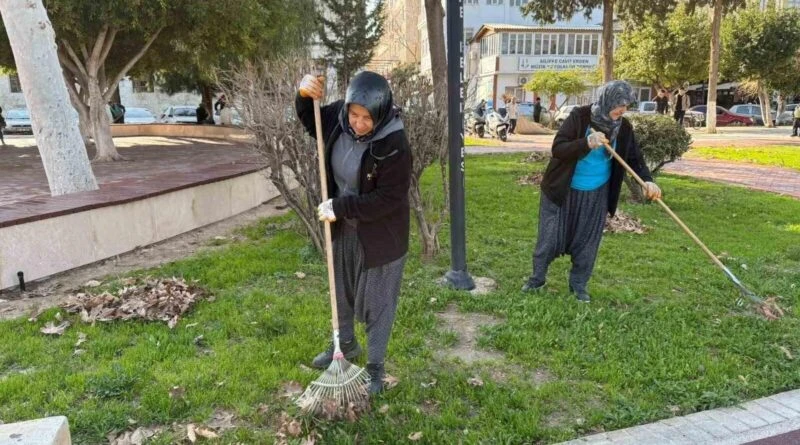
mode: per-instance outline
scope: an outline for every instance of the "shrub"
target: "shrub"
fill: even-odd
[[[648,166],[653,175],[657,174],[663,166],[680,158],[688,149],[691,142],[691,137],[682,126],[677,125],[672,118],[662,115],[634,115],[629,118],[634,128],[635,136],[640,146]]]

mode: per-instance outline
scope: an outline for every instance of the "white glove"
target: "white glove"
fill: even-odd
[[[592,132],[587,138],[587,143],[591,149],[595,149],[603,146],[603,144],[608,144],[609,142],[604,134],[600,132]]]
[[[334,212],[331,198],[318,205],[317,212],[320,221],[334,222],[337,218]]]
[[[322,76],[318,77],[310,74],[308,74],[303,77],[298,89],[299,93],[302,97],[315,99],[318,100],[322,98],[324,91],[324,82],[325,78]]]
[[[661,199],[662,195],[662,191],[655,183],[651,182],[645,182],[645,187],[643,191],[648,200],[652,200],[657,199]]]

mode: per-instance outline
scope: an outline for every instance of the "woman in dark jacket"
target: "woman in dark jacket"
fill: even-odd
[[[370,393],[377,393],[383,390],[384,360],[395,315],[409,240],[409,208],[408,195],[412,163],[411,153],[399,111],[394,105],[390,88],[386,79],[375,73],[365,71],[355,76],[349,84],[345,99],[322,107],[321,112],[328,178],[328,189],[332,198],[320,204],[317,210],[321,220],[332,222],[334,266],[341,350],[350,361],[362,352],[354,335],[354,319],[366,324],[368,351],[367,370],[370,376]],[[309,133],[315,137],[315,128],[312,99],[320,99],[323,94],[323,79],[307,74],[301,83],[296,101],[297,114]],[[332,360],[333,344],[311,362],[315,368],[327,368]]]
[[[649,199],[661,198],[661,191],[655,183],[645,163],[630,122],[622,117],[630,103],[636,99],[629,84],[623,81],[611,81],[599,89],[597,103],[575,108],[559,129],[552,146],[552,158],[545,172],[541,186],[538,238],[533,255],[533,273],[521,290],[528,292],[536,292],[544,289],[547,270],[551,262],[560,255],[570,254],[572,262],[568,287],[580,302],[590,302],[587,287],[595,262],[607,214],[615,215],[625,170],[606,152],[603,143],[610,144],[646,183],[645,195]]]

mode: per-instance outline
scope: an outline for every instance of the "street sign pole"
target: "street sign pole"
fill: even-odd
[[[462,83],[464,68],[463,0],[447,0],[446,18],[447,28],[447,66],[449,156],[449,185],[451,232],[451,269],[445,276],[447,282],[451,287],[461,290],[472,290],[475,286],[474,281],[467,271],[466,262],[465,190],[465,181],[464,177],[465,159],[463,124],[463,92]]]

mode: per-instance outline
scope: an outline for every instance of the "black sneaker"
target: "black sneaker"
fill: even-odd
[[[569,289],[570,293],[574,294],[576,295],[576,299],[580,302],[587,303],[591,302],[591,298],[589,294],[585,291],[576,292],[570,284]]]
[[[371,395],[375,395],[380,393],[384,390],[383,383],[383,379],[385,374],[384,367],[384,363],[375,364],[367,363],[366,370],[370,377],[370,381],[368,385],[368,390]]]
[[[327,369],[330,365],[332,363],[334,350],[333,342],[331,342],[326,350],[318,354],[311,362],[312,367],[319,369]],[[340,348],[346,360],[351,361],[362,353],[362,350],[356,339],[354,339],[349,342],[340,342]]]
[[[543,291],[545,287],[546,282],[537,282],[532,279],[528,279],[522,288],[522,292],[535,293],[539,293]]]

